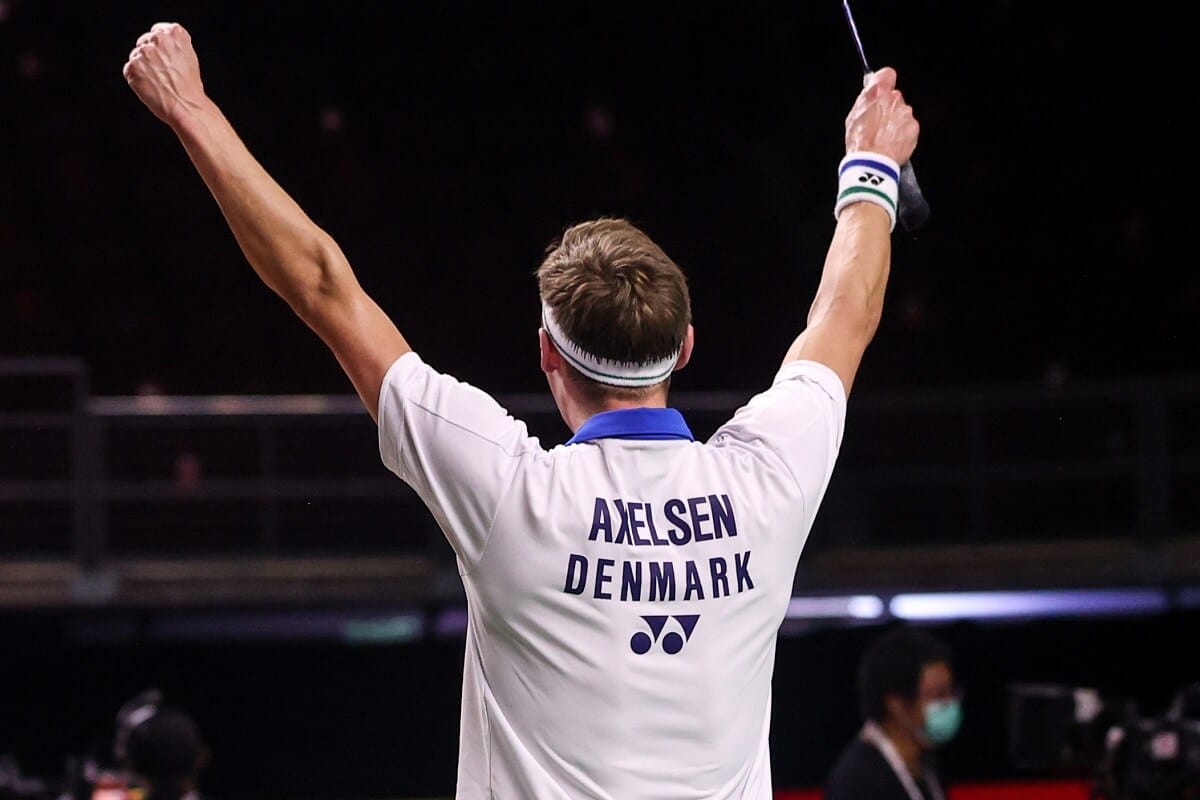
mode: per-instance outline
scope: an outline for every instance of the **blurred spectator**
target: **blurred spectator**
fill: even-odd
[[[144,789],[143,800],[200,800],[198,780],[208,758],[208,750],[195,723],[187,713],[179,709],[164,705],[161,692],[150,690],[131,699],[118,711],[114,753],[123,768],[133,776]]]
[[[869,647],[860,664],[858,678],[860,709],[865,722],[860,734],[846,746],[829,775],[825,791],[825,800],[944,800],[944,793],[931,752],[955,737],[962,719],[961,700],[955,688],[949,648],[924,630],[901,626],[884,634]]]

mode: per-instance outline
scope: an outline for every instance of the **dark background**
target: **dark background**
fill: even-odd
[[[535,354],[536,290],[531,275],[546,244],[568,224],[599,215],[624,215],[645,228],[689,274],[694,294],[698,355],[675,386],[688,389],[761,387],[805,317],[833,225],[831,209],[845,116],[861,83],[858,63],[837,2],[497,4],[137,2],[108,3],[5,0],[7,19],[0,26],[0,91],[5,99],[0,136],[0,354],[78,353],[93,367],[96,392],[123,394],[150,382],[171,393],[348,391],[350,386],[321,345],[253,275],[174,136],[142,107],[120,75],[135,38],[157,20],[179,20],[192,32],[208,89],[266,167],[343,246],[365,285],[430,362],[495,392],[542,389]],[[897,386],[1175,373],[1198,366],[1192,321],[1200,305],[1200,278],[1185,244],[1190,106],[1184,29],[1157,5],[1123,5],[1106,14],[1083,2],[862,2],[856,14],[872,65],[892,64],[924,128],[914,163],[934,212],[929,227],[915,238],[899,234],[885,320],[857,385],[862,393]]]
[[[343,247],[364,284],[431,364],[497,393],[542,390],[536,355],[537,299],[532,273],[546,244],[570,223],[600,215],[624,215],[649,232],[687,272],[693,291],[698,353],[674,384],[679,390],[751,389],[765,384],[806,315],[830,234],[843,119],[860,86],[860,70],[837,2],[340,3],[0,0],[0,356],[76,355],[90,366],[95,393],[348,393],[351,387],[322,346],[254,276],[179,144],[127,89],[120,70],[137,36],[157,20],[181,21],[192,33],[208,90],[270,172]],[[1190,246],[1193,107],[1187,28],[1170,5],[1021,2],[858,2],[858,24],[874,66],[893,65],[923,128],[914,162],[934,216],[917,236],[898,231],[885,319],[856,384],[856,396],[947,384],[1062,383],[1194,374],[1200,365],[1193,320],[1200,309],[1200,278]],[[400,646],[73,644],[71,615],[43,612],[2,617],[0,752],[16,752],[31,771],[48,774],[110,730],[114,708],[151,682],[195,712],[215,748],[209,786],[217,796],[321,798],[449,793],[453,786],[462,644],[455,639]],[[965,730],[945,758],[952,778],[1011,778],[1003,740],[1003,689],[1008,680],[1063,681],[1136,697],[1151,714],[1161,711],[1175,689],[1198,674],[1192,615],[944,627],[970,692]],[[856,725],[850,674],[872,628],[820,630],[781,640],[773,731],[777,787],[815,784]]]
[[[64,644],[62,635],[80,624],[50,613],[0,620],[5,639],[22,643],[0,662],[0,677],[8,693],[0,733],[0,752],[15,751],[28,771],[57,777],[66,756],[108,752],[115,707],[150,685],[159,686],[170,700],[189,710],[209,739],[213,758],[203,783],[214,797],[311,799],[452,796],[456,769],[462,640],[451,638],[401,646],[353,647],[342,645],[258,643],[206,644]],[[995,624],[941,624],[929,628],[953,648],[958,678],[966,692],[963,731],[939,756],[950,782],[1091,776],[1088,769],[1019,769],[1009,758],[1007,688],[1012,681],[1096,688],[1112,706],[1131,699],[1148,721],[1165,713],[1177,690],[1194,682],[1200,668],[1195,648],[1183,646],[1200,624],[1200,614],[1193,612],[1144,617]],[[773,691],[772,754],[776,789],[816,786],[858,727],[853,677],[862,650],[883,628],[872,625],[855,628],[817,628],[804,635],[780,638]],[[135,613],[118,624],[144,624]]]

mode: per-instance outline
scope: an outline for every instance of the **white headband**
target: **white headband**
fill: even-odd
[[[665,357],[647,362],[624,362],[598,357],[586,351],[567,336],[555,319],[551,308],[543,303],[542,310],[542,324],[552,342],[567,361],[586,377],[603,384],[626,387],[641,387],[652,386],[665,380],[674,369],[680,355],[680,349]]]

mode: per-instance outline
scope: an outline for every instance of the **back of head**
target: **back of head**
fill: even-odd
[[[537,273],[544,316],[548,312],[569,341],[593,357],[618,364],[645,364],[678,355],[692,318],[686,279],[678,266],[643,232],[623,219],[604,218],[572,226],[550,247]],[[586,390],[594,394],[637,396],[645,393],[646,387],[613,386],[583,375],[574,363],[572,368]],[[564,343],[556,341],[555,346],[562,352]]]
[[[129,732],[126,754],[129,769],[149,783],[151,789],[150,798],[167,798],[181,796],[198,777],[205,750],[198,728],[188,715],[176,709],[164,708]]]
[[[898,627],[887,632],[874,641],[867,650],[859,664],[858,683],[860,710],[864,719],[882,722],[887,714],[885,700],[888,695],[898,695],[907,699],[913,698],[918,694],[922,671],[927,665],[937,663],[951,664],[951,654],[948,647],[926,631],[911,627]]]

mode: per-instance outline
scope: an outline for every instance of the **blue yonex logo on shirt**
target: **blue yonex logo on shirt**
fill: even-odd
[[[669,618],[676,620],[681,628],[682,634],[672,631],[661,637],[662,650],[671,656],[681,651],[686,641],[690,640],[691,635],[696,626],[700,615],[676,615],[672,617],[651,615],[642,617],[652,634],[641,632],[635,633],[631,639],[630,644],[631,649],[635,654],[642,655],[646,654],[659,639]]]

